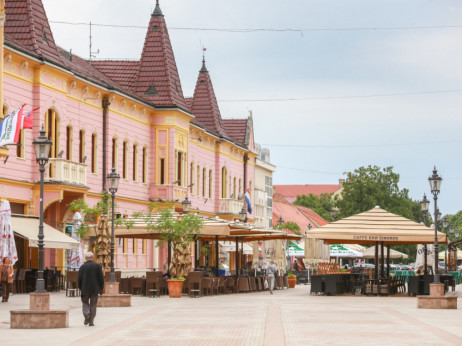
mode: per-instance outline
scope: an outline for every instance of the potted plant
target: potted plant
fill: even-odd
[[[295,288],[295,286],[297,282],[297,278],[295,274],[289,273],[288,274],[288,280],[289,288]]]
[[[173,246],[173,254],[174,272],[171,279],[168,280],[168,284],[169,296],[172,298],[180,298],[181,296],[184,280],[183,274],[184,275],[188,274],[180,272],[179,259],[188,247],[190,243],[194,240],[194,236],[199,232],[202,227],[203,223],[199,216],[192,214],[185,214],[180,217],[175,217],[173,208],[167,208],[161,210],[159,214],[159,218],[154,222],[150,226],[152,229],[158,231],[160,240],[159,239],[158,246],[160,247],[166,244]]]

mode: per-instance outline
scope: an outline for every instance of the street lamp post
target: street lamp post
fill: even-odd
[[[52,143],[46,136],[43,124],[38,139],[33,141],[34,148],[36,157],[36,161],[39,165],[40,177],[40,218],[39,222],[38,245],[38,268],[36,286],[36,293],[46,293],[44,282],[43,275],[43,259],[44,245],[43,238],[44,240],[43,225],[43,206],[44,184],[44,178],[45,166],[49,159],[49,154]]]
[[[284,221],[282,218],[282,217],[281,215],[277,223],[278,227],[278,228],[282,230],[283,226],[285,222]]]
[[[424,226],[428,225],[427,224],[427,219],[428,215],[429,207],[430,202],[427,199],[426,195],[424,193],[424,196],[421,202],[421,208],[423,213],[424,219]],[[424,276],[426,276],[427,272],[427,245],[428,244],[424,243]]]
[[[109,183],[109,192],[111,193],[112,201],[112,215],[111,238],[111,270],[110,275],[109,282],[116,282],[115,276],[114,263],[115,241],[115,233],[114,229],[115,217],[115,193],[117,192],[120,179],[120,175],[116,171],[113,166],[111,173],[107,174],[107,179]]]
[[[247,218],[247,214],[245,208],[245,207],[244,205],[239,213],[239,220],[242,222],[246,222]]]
[[[433,174],[428,179],[430,185],[431,193],[433,194],[434,202],[434,209],[435,219],[434,226],[435,224],[434,251],[434,284],[439,284],[440,282],[438,263],[438,234],[437,236],[438,228],[438,216],[439,212],[437,206],[437,197],[440,191],[442,179],[437,173],[436,167],[434,167]]]
[[[190,213],[189,212],[191,204],[191,200],[190,202],[187,196],[186,196],[184,200],[183,200],[181,204],[182,204],[182,210],[184,214]]]

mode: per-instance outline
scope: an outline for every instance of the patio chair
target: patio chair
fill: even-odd
[[[130,286],[131,294],[134,295],[143,295],[144,291],[145,284],[145,280],[142,278],[134,278],[130,279]]]
[[[115,271],[115,278],[117,282],[120,282],[121,278],[121,271]],[[105,272],[105,276],[104,278],[105,282],[109,282],[110,278],[110,270],[109,272]]]
[[[146,275],[146,285],[145,289],[147,297],[159,297],[161,293],[162,288],[161,286],[162,276],[162,272],[156,271],[154,272],[147,272]]]
[[[217,296],[219,293],[219,277],[213,277],[212,280],[213,284],[212,282],[212,293],[216,293]]]
[[[287,289],[289,288],[288,280],[288,276],[283,276],[283,287]]]
[[[409,277],[408,286],[408,295],[417,295],[419,294],[420,278],[417,276],[413,277]]]
[[[197,297],[202,295],[202,285],[201,285],[203,273],[202,271],[192,271],[194,272],[190,272],[188,277],[189,279],[188,284],[189,292],[189,296],[192,297]]]
[[[238,279],[237,288],[237,292],[249,292],[250,290],[249,285],[249,281],[247,277],[239,277]]]
[[[220,277],[219,280],[219,292],[222,294],[227,293],[226,290],[226,279],[224,277]]]
[[[17,278],[17,287],[16,289],[17,293],[26,293],[26,287],[25,282],[26,270],[24,269],[20,269]]]
[[[282,290],[284,286],[283,279],[283,277],[281,276],[276,276],[275,281],[275,287],[273,288],[277,289],[281,289]]]
[[[236,283],[234,278],[233,277],[230,277],[226,278],[226,292],[229,293],[236,293]]]
[[[255,291],[257,290],[256,279],[255,277],[251,277],[247,278],[249,279],[249,285],[250,291]]]
[[[210,278],[206,278],[202,277],[201,279],[201,283],[202,295],[213,295],[213,280]]]
[[[80,295],[80,290],[78,286],[78,271],[67,271],[66,274],[66,297],[71,296],[75,297]]]
[[[352,287],[352,296],[353,294],[354,296],[359,289],[360,294],[364,294],[364,281],[362,276],[356,275],[352,275],[351,281]]]

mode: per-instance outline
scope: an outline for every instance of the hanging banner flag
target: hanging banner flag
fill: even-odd
[[[39,107],[30,111],[26,114],[24,115],[23,120],[23,124],[21,128],[24,129],[32,129],[33,125],[33,112],[39,109]]]
[[[3,146],[16,143],[19,139],[20,132],[22,125],[23,115],[23,111],[24,105],[19,108],[6,116],[0,124],[0,146]]]
[[[244,194],[245,201],[247,205],[247,210],[250,215],[252,213],[252,209],[250,199],[250,193],[249,189],[247,189],[245,195]]]

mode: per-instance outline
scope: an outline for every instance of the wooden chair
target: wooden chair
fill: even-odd
[[[219,289],[220,293],[225,294],[223,293],[227,293],[226,290],[226,279],[224,277],[220,277],[219,280]]]
[[[158,271],[154,271],[156,272],[147,272],[146,275],[146,295],[149,297],[158,297],[161,295],[162,291],[162,272]]]
[[[250,291],[249,282],[248,278],[246,277],[239,277],[238,279],[237,288],[237,292],[248,292]]]
[[[136,294],[143,295],[144,291],[145,284],[144,279],[140,278],[131,278],[130,281],[130,286],[131,294],[134,295],[138,295]]]
[[[229,293],[236,293],[236,283],[234,278],[232,277],[227,277],[226,280],[226,292]]]
[[[320,293],[325,293],[323,292],[322,281],[322,276],[318,275],[313,275],[315,276],[311,276],[311,287],[310,294],[315,293],[315,294]]]
[[[201,278],[201,282],[202,294],[205,295],[213,295],[213,290],[212,292],[213,286],[213,280],[210,278],[203,278],[205,277]]]
[[[194,272],[190,272],[188,278],[189,278],[188,283],[188,292],[190,297],[197,297],[202,295],[202,284],[201,286],[203,273],[202,271],[192,271]]]
[[[78,286],[78,271],[67,271],[66,274],[66,297],[71,296],[80,296],[80,290]]]
[[[17,283],[16,288],[17,293],[26,293],[26,287],[25,282],[26,270],[24,269],[20,269],[16,280]]]

